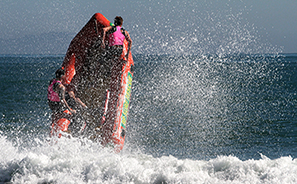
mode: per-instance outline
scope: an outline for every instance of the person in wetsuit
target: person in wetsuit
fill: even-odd
[[[103,48],[105,48],[105,42],[107,32],[109,35],[109,44],[106,50],[107,50],[107,59],[111,64],[110,79],[111,81],[110,86],[111,86],[115,87],[113,91],[116,93],[110,95],[117,95],[120,91],[120,87],[119,82],[121,77],[122,67],[124,62],[128,61],[128,57],[132,46],[132,41],[130,36],[128,32],[122,28],[123,22],[123,18],[117,15],[114,19],[114,26],[110,26],[103,28],[102,47]],[[125,56],[124,55],[125,59],[120,59],[121,55],[123,52],[124,43],[125,39],[128,43],[128,47],[127,52]]]
[[[48,100],[48,104],[50,108],[52,111],[52,121],[54,122],[63,117],[67,118],[67,119],[71,117],[65,113],[64,112],[65,110],[69,110],[71,112],[69,113],[75,114],[76,112],[75,110],[71,109],[67,102],[65,98],[65,93],[66,89],[64,85],[63,86],[62,81],[64,78],[65,74],[65,70],[61,68],[55,72],[56,77],[50,81],[50,83],[48,87],[48,94],[47,96]]]
[[[132,41],[128,32],[122,28],[123,22],[123,21],[122,17],[118,16],[116,16],[114,20],[114,26],[110,26],[103,28],[103,34],[102,43],[102,47],[105,48],[105,44],[106,34],[108,32],[110,32],[109,37],[109,43],[108,50],[111,57],[115,57],[115,59],[119,58],[121,56],[123,49],[124,40],[126,39],[128,42],[128,48],[127,53],[125,56],[128,61],[128,56],[132,46]]]

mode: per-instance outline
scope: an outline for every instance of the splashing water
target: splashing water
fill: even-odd
[[[268,53],[275,54],[281,52],[281,49],[277,48],[266,42],[257,34],[257,28],[242,17],[250,11],[244,5],[237,7],[233,7],[228,4],[222,3],[221,9],[212,9],[212,3],[207,1],[203,2],[170,2],[164,3],[160,2],[158,8],[153,4],[147,6],[150,8],[144,8],[145,13],[151,15],[142,22],[133,26],[131,30],[131,35],[133,35],[133,40],[134,54],[181,55],[203,55],[226,56],[238,54],[259,54]],[[198,11],[195,9],[203,9],[198,7],[205,7],[203,11]]]
[[[106,149],[102,149],[101,147],[86,140],[67,139],[61,140],[55,145],[51,145],[47,142],[39,140],[38,146],[29,147],[25,149],[19,149],[17,145],[13,146],[5,137],[0,136],[0,146],[3,148],[0,154],[0,182],[12,181],[14,183],[201,183],[205,182],[214,183],[239,183],[247,181],[254,183],[291,183],[296,181],[297,162],[290,157],[282,157],[275,160],[271,160],[264,156],[258,160],[250,160],[242,161],[235,157],[231,156],[221,156],[207,161],[201,160],[179,159],[172,156],[164,156],[157,158],[148,155],[133,151],[126,150],[120,154],[115,154]]]

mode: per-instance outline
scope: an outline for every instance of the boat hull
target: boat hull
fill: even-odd
[[[89,109],[83,113],[84,120],[88,121],[86,131],[89,138],[100,141],[102,145],[113,145],[117,153],[123,148],[126,134],[126,126],[128,115],[132,84],[134,63],[131,52],[128,55],[128,59],[125,58],[128,48],[128,42],[124,40],[123,52],[120,58],[115,60],[108,54],[108,50],[102,47],[103,28],[110,25],[110,21],[105,18],[102,14],[96,13],[72,40],[67,51],[62,65],[65,69],[70,68],[71,72],[66,71],[66,75],[72,75],[65,78],[69,79],[65,83],[74,87],[77,96],[87,105]],[[108,45],[108,40],[103,44]]]

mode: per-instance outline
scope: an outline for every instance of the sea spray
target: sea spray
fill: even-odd
[[[138,58],[147,58],[147,60],[138,59],[135,68],[135,79],[132,92],[130,114],[127,124],[127,139],[123,151],[119,154],[115,154],[109,149],[105,149],[98,143],[82,139],[61,139],[55,145],[48,142],[51,122],[50,111],[46,102],[46,88],[49,81],[44,78],[50,78],[63,58],[59,57],[34,57],[18,58],[22,64],[15,68],[6,69],[11,65],[13,58],[1,58],[0,69],[4,77],[28,82],[14,83],[18,89],[25,89],[20,93],[2,93],[0,111],[3,116],[0,123],[1,136],[0,141],[1,151],[0,156],[1,182],[28,183],[150,183],[156,182],[179,183],[280,183],[296,183],[296,134],[295,105],[297,101],[296,88],[296,55],[267,56],[263,55],[240,55],[222,57],[208,56],[157,56],[150,61],[150,56],[144,55]],[[44,63],[35,65],[41,77],[31,81],[32,76],[20,73],[20,76],[10,75],[23,71],[31,71],[32,63]],[[11,86],[11,81],[2,80],[1,86]]]
[[[45,141],[43,145],[36,147],[31,147],[26,150],[17,150],[5,137],[1,137],[1,146],[6,146],[6,149],[1,154],[1,182],[11,181],[15,183],[120,183],[206,183],[243,183],[248,181],[250,183],[293,183],[297,181],[296,173],[297,171],[297,160],[290,157],[283,157],[273,160],[261,155],[262,158],[257,160],[251,159],[243,161],[233,156],[219,156],[213,159],[205,160],[179,159],[173,156],[154,157],[150,155],[126,150],[125,153],[118,154],[114,154],[111,150],[105,149],[87,140],[69,139],[62,139],[55,145],[50,145]]]

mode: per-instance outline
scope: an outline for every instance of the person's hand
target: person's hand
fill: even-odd
[[[71,110],[72,115],[73,114],[76,114],[76,110]]]
[[[103,42],[101,45],[102,50],[103,49],[105,49],[105,44]]]

